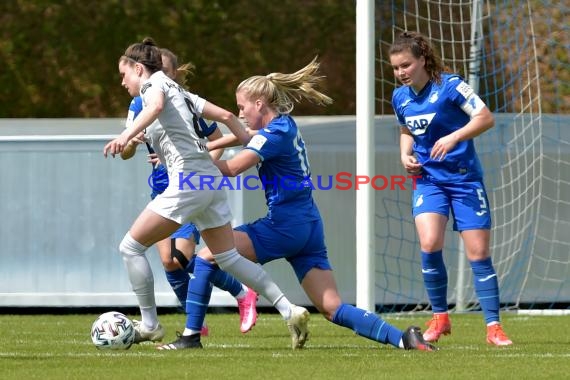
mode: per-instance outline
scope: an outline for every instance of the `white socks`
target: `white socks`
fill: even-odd
[[[153,273],[145,253],[148,247],[145,246],[133,239],[128,231],[119,246],[119,251],[121,252],[127,271],[132,288],[137,298],[141,313],[143,325],[150,329],[154,329],[158,324],[154,287],[154,282]]]
[[[292,305],[288,299],[283,295],[283,296],[273,303],[273,304],[285,320],[286,320],[290,319],[291,315],[291,309]]]
[[[287,300],[280,288],[275,284],[268,274],[259,264],[255,263],[240,255],[235,248],[228,251],[214,255],[215,260],[221,269],[231,274],[241,282],[251,288],[264,297],[274,305],[284,318],[288,318],[290,313],[290,307],[291,303]]]

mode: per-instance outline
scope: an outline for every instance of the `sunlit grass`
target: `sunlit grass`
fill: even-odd
[[[290,349],[290,338],[285,324],[278,315],[262,313],[253,331],[244,335],[239,332],[238,314],[209,314],[207,318],[211,336],[202,339],[205,349],[168,352],[156,350],[152,344],[135,345],[128,351],[98,351],[91,343],[89,331],[96,314],[62,315],[0,315],[2,338],[0,342],[0,379],[268,379],[436,379],[482,379],[535,378],[563,379],[570,373],[570,339],[566,331],[570,321],[570,316],[547,317],[543,316],[518,316],[514,314],[503,314],[503,323],[508,334],[515,343],[512,347],[499,348],[486,345],[483,319],[480,314],[452,315],[453,334],[441,340],[439,353],[429,353],[399,350],[357,336],[350,331],[332,324],[315,313],[311,319],[311,337],[304,350],[294,351]],[[175,331],[184,327],[184,314],[168,314],[160,317],[167,330],[167,341],[175,339]],[[424,315],[402,316],[388,314],[384,316],[387,321],[402,329],[412,324],[423,326],[426,319]]]

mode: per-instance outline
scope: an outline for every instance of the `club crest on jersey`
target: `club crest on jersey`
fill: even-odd
[[[423,135],[426,131],[431,122],[436,114],[437,113],[431,113],[429,114],[419,115],[415,116],[407,117],[405,119],[406,124],[408,128],[413,135]]]
[[[429,102],[433,104],[434,103],[438,100],[438,92],[435,92],[430,96],[429,101]]]

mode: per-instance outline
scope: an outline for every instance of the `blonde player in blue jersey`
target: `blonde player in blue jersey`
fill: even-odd
[[[186,307],[186,300],[188,292],[189,274],[193,272],[196,246],[200,241],[199,231],[193,223],[188,223],[183,225],[173,234],[168,238],[156,243],[160,258],[165,270],[166,277],[184,310]],[[255,325],[257,318],[256,302],[257,294],[225,272],[217,271],[218,275],[212,279],[212,283],[219,288],[227,291],[236,298],[240,316],[240,332],[247,333]],[[157,159],[157,155],[149,144],[145,143],[148,150],[152,171],[149,181],[152,190],[150,199],[153,199],[167,188],[169,183],[167,168]],[[162,70],[167,76],[182,83],[192,67],[189,63],[179,67],[177,56],[168,49],[162,48],[161,52],[163,65]],[[210,140],[214,140],[223,136],[215,122],[209,124],[202,118],[197,119],[205,136]],[[142,110],[143,106],[141,96],[136,96],[130,103],[126,125],[127,129],[131,125]],[[142,139],[134,138],[121,153],[121,158],[130,159],[136,152],[136,146],[143,143]],[[210,152],[213,159],[220,158],[223,152],[223,148]],[[200,332],[202,336],[207,336],[209,331],[205,322]]]
[[[394,75],[404,85],[393,91],[392,104],[401,127],[400,147],[402,164],[409,174],[422,174],[413,193],[412,210],[420,243],[423,280],[434,313],[423,339],[432,342],[451,333],[451,324],[448,312],[447,293],[448,277],[442,254],[446,224],[451,210],[454,218],[453,228],[461,234],[474,277],[474,288],[487,323],[487,342],[499,346],[507,346],[513,344],[501,327],[499,315],[500,302],[498,280],[490,255],[490,235],[491,221],[490,208],[483,181],[483,172],[475,150],[473,139],[493,126],[494,117],[481,99],[460,76],[449,73],[428,40],[421,34],[413,32],[404,32],[391,46],[389,53]]]
[[[161,340],[165,334],[158,317],[154,291],[154,278],[146,253],[148,247],[172,235],[182,224],[192,221],[199,230],[202,238],[215,257],[220,267],[273,303],[286,304],[294,312],[287,323],[302,331],[304,320],[293,319],[293,315],[308,313],[306,309],[291,304],[266,272],[257,264],[238,255],[230,222],[232,218],[226,191],[216,189],[225,181],[218,168],[214,165],[207,148],[203,129],[198,121],[200,116],[226,125],[242,144],[250,140],[249,134],[234,114],[185,89],[166,75],[162,70],[161,52],[152,39],[146,37],[143,42],[130,45],[119,59],[118,66],[122,85],[132,97],[140,95],[143,101],[143,109],[131,125],[116,138],[105,145],[102,155],[114,157],[124,151],[129,142],[145,131],[144,136],[167,168],[169,179],[169,186],[147,205],[134,222],[119,245],[119,250],[122,256],[132,288],[136,296],[142,320],[135,328],[137,342]],[[201,188],[199,177],[182,181],[181,176],[190,172],[210,178],[212,187]],[[199,337],[202,322],[196,328]],[[190,285],[189,295],[193,291]]]
[[[405,332],[387,323],[373,312],[363,310],[342,302],[335,281],[325,245],[323,223],[317,206],[312,196],[311,173],[305,144],[295,121],[290,115],[295,101],[306,100],[322,105],[329,104],[333,100],[314,88],[323,78],[317,75],[319,65],[315,60],[294,74],[274,73],[262,76],[254,76],[244,81],[237,87],[236,98],[240,116],[251,130],[257,131],[245,148],[228,161],[215,161],[222,174],[235,177],[247,169],[258,166],[259,178],[263,178],[268,212],[266,216],[252,223],[239,226],[233,230],[238,252],[250,260],[262,264],[279,259],[286,259],[291,265],[301,285],[311,301],[325,318],[335,324],[354,330],[357,334],[381,343],[404,349],[414,349],[432,351],[437,348],[424,341],[419,328],[411,326]],[[196,297],[191,305],[205,304],[209,298],[208,278],[217,270],[208,262],[214,259],[222,266],[219,255],[212,255],[206,247],[199,252],[193,277],[190,286]],[[288,323],[291,335],[293,349],[303,348],[308,337],[308,313],[297,308],[291,309],[285,299],[280,299],[272,303],[284,318],[297,323]],[[163,349],[193,348],[191,342],[198,342],[200,338],[197,329],[201,324],[205,314],[205,307],[195,307],[194,314],[189,312],[188,317],[193,319],[194,331],[186,330],[175,342],[159,347]],[[239,272],[238,264],[225,263],[224,268],[232,268]],[[203,294],[196,294],[201,286]],[[210,148],[215,145],[219,140],[211,143]],[[197,343],[194,347],[202,347]]]

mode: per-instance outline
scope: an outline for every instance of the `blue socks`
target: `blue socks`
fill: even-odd
[[[169,283],[177,297],[181,305],[185,305],[188,292],[188,285],[190,280],[189,273],[194,273],[196,256],[194,256],[190,259],[189,263],[185,269],[179,269],[172,271],[165,271],[167,281]],[[213,285],[223,290],[227,291],[235,297],[239,295],[243,288],[242,284],[232,276],[225,272],[216,268],[217,269],[211,279]]]
[[[499,311],[500,307],[498,281],[496,273],[492,264],[492,260],[490,257],[486,259],[478,261],[470,261],[474,279],[474,288],[477,296],[487,324],[494,322],[499,322]],[[448,312],[447,295],[447,274],[442,255],[442,250],[431,253],[421,251],[422,267],[422,271],[425,287],[434,313]]]
[[[179,269],[172,271],[165,271],[166,277],[167,280],[178,299],[183,308],[186,303],[186,298],[188,290],[188,286],[190,278],[187,272],[181,269]]]
[[[216,270],[213,275],[211,279],[212,284],[220,289],[227,291],[235,297],[239,295],[243,288],[242,284],[235,278],[231,275],[224,271],[220,269],[216,265]]]
[[[434,313],[439,313],[448,312],[447,293],[448,278],[446,269],[444,264],[442,250],[430,253],[421,251],[422,272],[425,288]]]
[[[490,257],[480,261],[471,261],[470,263],[474,277],[474,288],[477,296],[487,324],[494,322],[499,322],[499,310],[500,306],[498,280]]]
[[[190,279],[187,296],[185,301],[187,317],[185,329],[190,329],[196,331],[200,331],[202,327],[210,300],[213,286],[211,280],[214,275],[215,271],[220,269],[200,257],[196,257],[194,272]]]
[[[194,254],[188,262],[187,266],[183,269],[179,269],[172,271],[165,271],[166,277],[167,280],[174,292],[183,308],[185,307],[189,281],[190,279],[188,274],[194,272],[195,260],[196,256]]]
[[[403,335],[403,332],[387,323],[374,313],[363,310],[347,304],[341,304],[333,316],[332,322],[340,326],[352,329],[356,334],[381,343],[388,344],[398,347]]]

